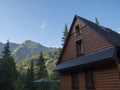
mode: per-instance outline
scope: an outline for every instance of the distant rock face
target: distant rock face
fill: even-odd
[[[22,43],[20,44],[13,43],[10,43],[10,49],[11,53],[15,60],[16,61],[20,61],[30,56],[39,54],[40,52],[44,52],[42,53],[47,52],[48,52],[54,49],[55,48],[46,47],[42,45],[41,44],[30,40],[27,40]],[[0,54],[2,52],[5,45],[5,44],[0,43]]]

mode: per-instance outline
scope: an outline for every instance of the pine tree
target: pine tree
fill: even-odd
[[[38,78],[37,76],[38,79],[49,76],[47,74],[47,72],[45,64],[45,59],[43,57],[43,53],[41,52],[38,60],[38,64],[37,64],[39,68],[38,71],[39,69],[38,74]]]
[[[30,78],[32,82],[34,79],[34,62],[35,61],[31,60],[30,65]]]
[[[2,53],[3,55],[3,57],[9,57],[11,55],[10,50],[10,45],[9,47],[10,44],[8,39],[7,42]]]
[[[14,60],[15,59],[11,56],[10,51],[9,41],[7,41],[7,42],[2,53],[3,56],[2,57],[1,63],[2,67],[1,65],[2,69],[2,74],[0,78],[0,79],[4,79],[3,83],[1,84],[3,84],[2,87],[4,87],[0,90],[4,89],[2,90],[14,90],[14,85],[13,85],[16,79],[17,75],[16,66]],[[1,75],[1,71],[0,73]]]
[[[3,63],[1,58],[0,60],[0,86],[1,90],[4,90],[5,87],[6,77],[3,76],[5,76],[5,72],[3,71],[5,71],[4,67],[2,63]]]
[[[26,73],[25,86],[26,90],[30,90],[31,88],[31,82],[30,73],[30,69],[29,66]]]
[[[32,87],[32,82],[34,79],[34,61],[32,59],[30,62],[30,67],[28,67],[26,75],[25,86],[26,86],[26,90],[33,90]]]
[[[66,40],[68,35],[68,31],[67,24],[65,24],[65,28],[63,32],[62,43],[63,41],[62,46],[63,46]]]
[[[26,78],[27,80],[26,75],[19,73],[18,74],[16,81],[14,83],[14,90],[26,90]]]
[[[96,16],[95,18],[95,22],[98,26],[99,24],[99,22]]]

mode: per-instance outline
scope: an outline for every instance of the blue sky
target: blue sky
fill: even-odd
[[[50,47],[60,47],[62,42],[61,41],[61,37],[62,37],[65,24],[66,23],[69,29],[72,22],[74,15],[78,15],[94,22],[96,16],[98,19],[100,24],[104,26],[108,27],[118,32],[120,32],[120,0],[0,0],[0,42],[1,42],[5,43],[9,38],[10,42],[21,43],[26,40],[33,40],[33,41],[41,43],[43,45]]]

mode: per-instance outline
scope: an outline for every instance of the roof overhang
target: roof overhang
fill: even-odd
[[[77,58],[71,59],[64,62],[62,62],[56,65],[55,69],[54,70],[56,71],[67,70],[71,68],[74,68],[80,66],[78,67],[85,65],[92,64],[90,63],[95,63],[103,61],[114,58],[115,54],[116,56],[117,50],[115,46],[111,46],[113,47],[109,47],[105,49],[100,50],[96,52],[91,53],[83,56],[81,56]]]

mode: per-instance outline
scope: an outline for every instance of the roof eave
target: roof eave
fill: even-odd
[[[98,63],[98,64],[102,62],[106,62],[107,61],[115,58],[117,54],[118,50],[118,48],[114,46],[112,47],[108,47],[110,48],[105,49],[105,53],[107,54],[104,55],[103,51],[104,52],[102,49],[101,51],[94,53],[96,54],[90,54],[88,55],[83,56],[83,58],[80,57],[79,59],[78,57],[79,61],[80,64],[74,64],[77,62],[75,61],[73,61],[74,59],[72,59],[72,65],[71,63],[67,63],[70,61],[66,61],[62,63],[64,64],[60,63],[62,64],[62,68],[60,64],[57,65],[59,66],[55,68],[54,71],[58,71],[59,73],[59,71],[68,69],[82,66],[93,64],[94,67],[94,64]],[[92,61],[89,61],[89,57],[91,57],[91,55],[92,55],[92,57],[96,56],[97,54],[97,57],[100,57],[100,58],[91,58],[92,59],[96,59]],[[104,56],[104,57],[101,58],[102,57],[100,56]],[[83,61],[86,60],[88,61]],[[85,58],[86,57],[88,58]],[[75,59],[76,60],[78,59]],[[68,66],[65,66],[66,65]]]

